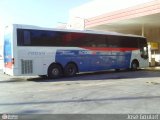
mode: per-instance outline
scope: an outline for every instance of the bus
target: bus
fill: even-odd
[[[62,29],[58,29],[46,28],[36,26],[28,25],[13,24],[13,25],[5,27],[4,40],[4,68],[3,70],[5,74],[17,76],[33,76],[31,75],[47,76],[50,78],[58,78],[62,76],[73,76],[79,73],[83,72],[102,71],[112,69],[118,70],[123,69],[129,69],[136,70],[140,68],[148,67],[148,53],[147,42],[146,38],[140,36],[134,35],[129,35],[118,33],[113,32],[93,31],[86,30],[84,31]]]

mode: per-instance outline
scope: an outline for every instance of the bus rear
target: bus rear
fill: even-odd
[[[4,41],[3,46],[4,61],[4,63],[3,72],[10,75],[13,75],[13,68],[14,70],[13,66],[14,62],[13,53],[13,26],[6,26],[4,30],[4,38],[3,43]]]

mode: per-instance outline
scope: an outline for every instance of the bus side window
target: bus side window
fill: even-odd
[[[23,40],[24,38],[23,45],[30,45],[31,43],[30,32],[26,30],[24,32],[24,36]]]
[[[116,48],[120,47],[120,42],[118,37],[117,36],[113,36],[111,35],[107,37],[108,46],[107,44],[107,46],[111,48]]]
[[[106,47],[107,46],[106,43],[106,37],[103,35],[92,35],[92,40],[91,38],[92,42],[92,46],[97,47]]]
[[[23,31],[21,29],[17,29],[17,45],[19,46],[23,46],[24,42],[24,41],[23,38],[24,40]]]

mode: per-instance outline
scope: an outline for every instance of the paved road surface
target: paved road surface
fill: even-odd
[[[61,113],[107,113],[160,113],[160,71],[147,71],[139,70],[141,71],[131,72],[124,71],[120,72],[105,72],[89,74],[77,75],[76,77],[68,78],[63,78],[54,80],[48,79],[44,79],[36,77],[29,78],[21,77],[11,77],[1,74],[0,75],[0,113],[31,114],[29,113],[37,114],[47,113],[45,114]]]

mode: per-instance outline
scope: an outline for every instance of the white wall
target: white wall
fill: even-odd
[[[87,3],[81,6],[71,9],[70,14],[73,16],[78,16],[84,18],[88,18],[97,16],[105,13],[109,13],[115,11],[123,9],[134,6],[145,3],[150,1],[154,1],[152,0],[94,0],[92,1]]]
[[[70,17],[68,23],[68,27],[66,28],[77,29],[83,29],[84,27],[83,28],[84,22],[84,20],[88,20],[86,19],[94,17],[104,14],[109,13],[115,11],[116,11],[127,8],[141,4],[146,3],[150,1],[154,1],[152,0],[92,0],[92,1],[80,6],[74,8],[70,10]],[[79,20],[80,22],[77,21]]]

